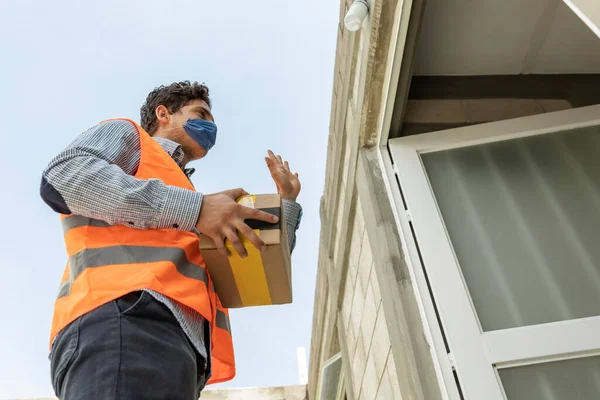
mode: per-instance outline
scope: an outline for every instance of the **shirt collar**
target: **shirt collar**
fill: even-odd
[[[187,168],[183,165],[184,157],[184,153],[182,149],[180,144],[171,140],[165,138],[157,137],[152,137],[173,159],[184,172],[188,178],[195,172],[195,168]]]

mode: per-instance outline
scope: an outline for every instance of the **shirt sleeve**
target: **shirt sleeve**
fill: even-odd
[[[40,189],[41,198],[54,210],[64,214],[75,214],[102,220],[114,225],[120,224],[140,229],[171,228],[190,231],[195,227],[202,203],[202,194],[197,192],[173,186],[166,185],[158,179],[141,180],[134,177],[140,162],[140,144],[139,135],[135,126],[128,121],[116,120],[103,123],[91,128],[82,134],[52,160],[43,173]]]
[[[294,249],[296,244],[296,232],[299,227],[300,222],[302,214],[302,208],[300,204],[292,200],[282,199],[284,215],[285,222],[287,230],[288,240],[290,251],[291,253]]]

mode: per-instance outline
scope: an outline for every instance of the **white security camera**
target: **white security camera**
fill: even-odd
[[[347,14],[344,19],[344,23],[346,27],[349,31],[355,31],[359,30],[361,26],[369,11],[369,6],[366,0],[355,0],[351,6]]]

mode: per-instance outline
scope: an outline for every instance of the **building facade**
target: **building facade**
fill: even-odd
[[[309,370],[309,398],[319,400],[358,399],[491,399],[600,399],[600,192],[600,7],[592,0],[471,1],[467,0],[369,0],[370,11],[358,32],[349,32],[342,22],[353,1],[342,0],[340,8],[325,187],[321,203],[321,238]]]

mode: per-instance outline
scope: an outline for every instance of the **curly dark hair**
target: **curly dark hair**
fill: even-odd
[[[158,122],[155,111],[158,106],[164,105],[168,110],[172,114],[178,111],[184,106],[193,100],[199,99],[205,101],[210,108],[211,102],[209,96],[209,88],[203,84],[199,84],[196,82],[185,81],[173,83],[167,86],[161,85],[148,94],[146,101],[140,109],[141,123],[142,128],[152,136],[158,127]]]

